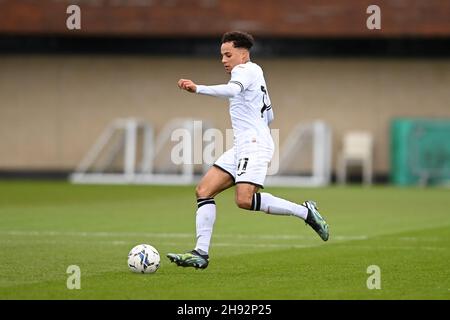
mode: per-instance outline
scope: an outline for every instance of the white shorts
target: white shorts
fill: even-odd
[[[274,150],[274,144],[271,136],[258,135],[251,130],[241,137],[236,139],[233,147],[220,156],[214,164],[214,166],[230,174],[236,184],[241,183],[249,183],[257,186],[263,188],[269,164],[272,158]]]

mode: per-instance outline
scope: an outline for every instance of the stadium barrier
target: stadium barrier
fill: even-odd
[[[196,183],[222,153],[233,145],[233,134],[231,129],[226,129],[225,140],[221,131],[212,127],[207,121],[188,118],[171,119],[156,136],[152,125],[143,120],[133,118],[115,119],[103,132],[69,178],[72,183],[95,184],[158,184],[183,185]],[[272,134],[275,144],[275,152],[268,169],[266,186],[323,186],[329,184],[331,179],[331,128],[321,120],[310,123],[302,123],[297,125],[288,136],[283,145],[279,148],[279,129],[272,129]],[[299,162],[304,163],[299,169]]]

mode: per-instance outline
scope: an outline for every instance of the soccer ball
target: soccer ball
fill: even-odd
[[[148,244],[140,244],[131,249],[128,255],[128,266],[131,271],[138,273],[153,273],[157,271],[160,265],[160,256],[158,251],[152,246]]]

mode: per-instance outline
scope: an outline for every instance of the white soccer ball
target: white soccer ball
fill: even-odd
[[[140,244],[131,249],[128,255],[128,265],[130,270],[137,273],[153,273],[157,271],[160,265],[160,256],[158,251],[152,246],[148,244]]]

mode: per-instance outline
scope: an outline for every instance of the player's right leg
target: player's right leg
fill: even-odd
[[[180,254],[172,253],[167,254],[168,258],[179,266],[205,269],[208,265],[209,261],[209,257],[208,253],[214,224],[216,215],[216,206],[214,200],[216,195],[234,185],[234,180],[232,175],[217,166],[212,166],[201,180],[196,188],[197,204],[198,207],[196,217],[196,229],[197,241],[195,249],[189,252]]]

